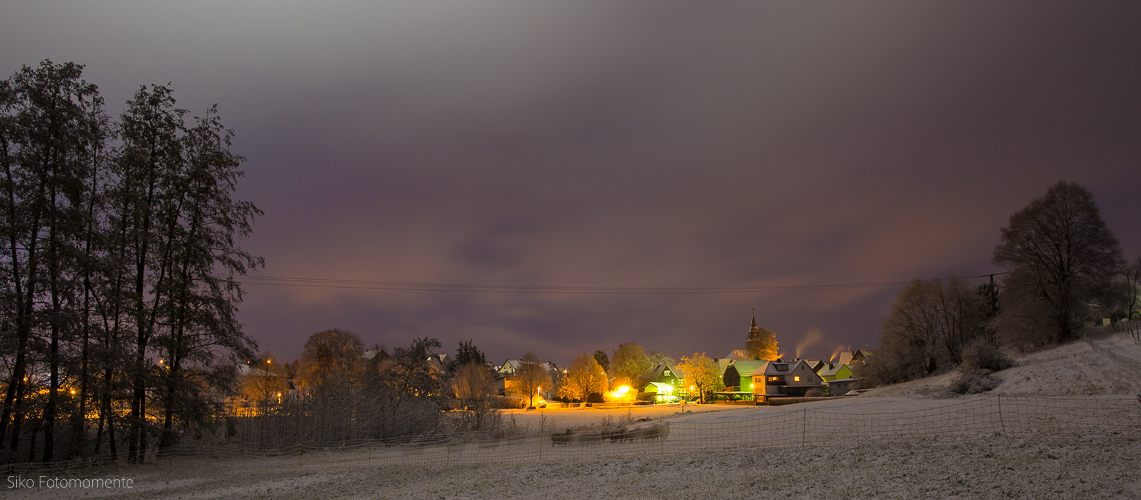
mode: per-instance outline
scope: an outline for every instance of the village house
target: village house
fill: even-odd
[[[832,396],[840,396],[848,393],[849,391],[860,388],[860,380],[854,377],[853,372],[849,366],[845,364],[835,363],[826,363],[817,371],[824,383],[824,389],[827,395]]]
[[[819,369],[815,370],[824,382],[827,383],[840,379],[848,379],[853,378],[853,372],[847,364],[835,363],[824,363]]]
[[[786,361],[779,359],[775,361],[767,362],[752,373],[754,395],[759,399],[763,397],[781,397],[785,396],[800,397],[805,396],[810,389],[823,387],[823,380],[809,366],[805,361],[801,360]]]
[[[514,377],[516,372],[522,364],[522,359],[506,359],[504,363],[495,368],[496,375],[495,386],[498,395],[503,396],[507,396],[508,390],[515,384]],[[541,364],[547,370],[554,381],[561,378],[562,374],[553,362],[546,362]],[[549,395],[549,391],[542,391],[545,393]]]
[[[637,383],[640,390],[638,400],[651,400],[657,403],[675,402],[687,393],[682,386],[683,380],[678,377],[674,368],[666,364],[659,364],[651,371],[638,378]]]
[[[440,373],[444,373],[451,361],[449,354],[443,353],[445,354],[434,354],[427,359],[428,363]]]
[[[839,352],[837,363],[851,366],[856,363],[865,364],[871,355],[870,351],[864,349],[860,349],[853,351],[849,347],[848,351]]]
[[[769,361],[755,360],[735,360],[727,366],[722,375],[722,379],[726,392],[737,392],[753,394],[753,386],[752,373],[766,364]]]

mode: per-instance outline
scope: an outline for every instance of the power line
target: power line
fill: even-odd
[[[863,283],[769,286],[713,287],[633,287],[587,286],[521,285],[504,285],[461,283],[417,282],[360,280],[270,276],[242,276],[239,281],[251,285],[376,290],[424,291],[437,292],[557,294],[717,294],[804,291],[868,288],[904,285],[912,280]]]

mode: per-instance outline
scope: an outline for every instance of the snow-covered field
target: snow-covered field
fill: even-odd
[[[941,388],[949,379],[940,377],[879,389],[861,397],[777,407],[705,406],[663,406],[631,409],[579,408],[507,413],[522,428],[560,432],[569,427],[587,433],[609,422],[649,419],[669,424],[667,439],[581,443],[555,447],[547,436],[512,441],[408,447],[374,447],[255,458],[180,457],[140,467],[52,473],[59,477],[130,477],[134,488],[111,490],[10,490],[0,482],[5,498],[543,498],[701,498],[726,495],[765,498],[1141,498],[1141,404],[1137,400],[1141,346],[1124,335],[1106,335],[1019,357],[1017,366],[997,374],[1004,383],[990,394],[952,398]]]

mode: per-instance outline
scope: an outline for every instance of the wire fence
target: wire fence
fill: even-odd
[[[1141,380],[1141,361],[1124,355],[1115,350],[1095,341],[1091,341],[1087,339],[1087,343],[1094,352],[1104,357],[1128,372],[1139,380]]]
[[[1050,438],[1111,441],[1141,438],[1141,397],[1049,398],[991,396],[961,400],[926,402],[927,408],[893,412],[875,411],[875,404],[841,405],[812,403],[756,409],[748,417],[730,421],[708,421],[711,414],[696,414],[696,419],[669,417],[621,426],[539,429],[514,437],[494,439],[485,434],[474,433],[421,436],[388,440],[357,440],[327,446],[297,445],[262,450],[234,445],[199,446],[181,445],[164,451],[158,462],[176,463],[183,459],[264,458],[307,467],[354,467],[407,464],[436,466],[496,462],[551,462],[612,457],[647,457],[747,449],[763,450],[790,447],[825,447],[842,443],[848,446],[880,443],[925,442],[929,443]],[[10,473],[117,465],[109,460],[86,460],[48,464],[14,464],[6,466]]]

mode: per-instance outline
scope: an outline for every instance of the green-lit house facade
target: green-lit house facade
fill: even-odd
[[[726,391],[739,392],[753,392],[753,384],[752,373],[765,365],[768,361],[758,360],[733,360],[726,368],[723,374],[722,379]]]

